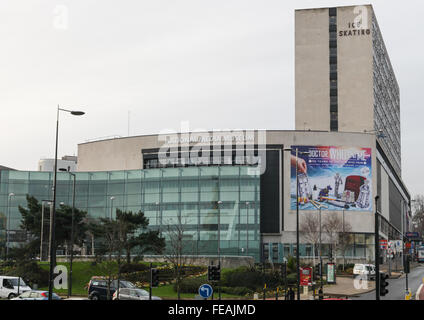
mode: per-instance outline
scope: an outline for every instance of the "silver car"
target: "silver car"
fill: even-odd
[[[49,292],[47,291],[35,290],[31,290],[23,293],[17,297],[12,299],[13,300],[48,300],[48,296]],[[61,299],[57,294],[53,293],[52,294],[52,300],[61,300]]]
[[[118,298],[118,291],[117,289],[113,295],[113,300],[144,300],[149,300],[149,292],[145,290],[137,288],[120,288],[119,291],[119,299]],[[152,300],[162,300],[161,298],[156,296],[152,296]]]

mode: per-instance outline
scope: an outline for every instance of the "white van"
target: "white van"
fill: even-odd
[[[375,271],[375,266],[371,264],[355,264],[353,270],[353,275],[360,275],[365,276],[370,279],[370,280],[375,279],[376,272]]]
[[[19,277],[9,276],[0,276],[0,298],[6,298],[11,299],[16,297],[23,292],[31,290],[31,288],[25,283],[23,279]]]

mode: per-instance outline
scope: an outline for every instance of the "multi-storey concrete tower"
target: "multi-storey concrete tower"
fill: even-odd
[[[359,132],[384,132],[377,135],[378,142],[397,174],[401,176],[401,154],[400,105],[399,88],[373,9],[370,5],[330,8],[304,9],[295,11],[295,78],[296,130],[313,130]]]

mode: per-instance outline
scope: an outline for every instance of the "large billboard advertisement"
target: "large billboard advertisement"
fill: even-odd
[[[373,211],[372,194],[371,149],[372,148],[323,146],[292,146],[291,157],[291,209],[296,210],[296,166],[298,170],[299,198],[299,210],[338,210],[361,211]],[[297,167],[296,164],[296,148],[298,152]]]

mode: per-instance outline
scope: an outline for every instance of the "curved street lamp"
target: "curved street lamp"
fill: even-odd
[[[299,154],[306,155],[310,153],[308,152],[299,152],[298,148],[297,147],[295,148],[285,148],[282,150],[287,151],[295,151],[296,157],[296,245],[297,277],[297,300],[300,300],[300,265],[299,242],[300,244],[299,235],[299,193],[298,172],[298,156]]]
[[[58,140],[59,120],[59,115],[60,111],[67,112],[75,116],[82,116],[86,112],[80,111],[71,110],[60,108],[58,104],[57,110],[56,133],[55,151],[54,172],[53,190],[52,209],[51,229],[50,248],[50,258],[49,281],[49,291],[48,300],[52,300],[53,284],[53,271],[55,267],[56,258],[55,243],[55,218],[56,208],[57,174],[58,169],[57,166]]]
[[[15,196],[15,194],[13,193],[9,193],[8,197],[7,212],[7,235],[6,256],[6,260],[8,259],[9,251],[9,242],[10,236],[9,238],[10,230],[10,204],[11,198]]]

